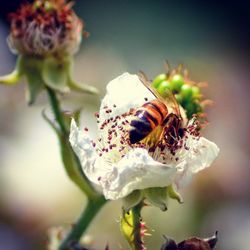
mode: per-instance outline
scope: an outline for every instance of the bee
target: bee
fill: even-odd
[[[142,72],[140,72],[139,77],[144,86],[157,98],[153,100],[146,102],[142,106],[135,110],[134,117],[130,123],[129,138],[130,143],[134,144],[139,142],[145,138],[154,131],[158,126],[162,126],[162,131],[160,136],[158,140],[160,141],[163,135],[165,137],[167,144],[172,145],[177,140],[179,136],[182,136],[182,118],[180,112],[179,106],[172,92],[167,90],[167,95],[163,98],[155,89],[151,87],[150,81],[148,81],[146,75]]]

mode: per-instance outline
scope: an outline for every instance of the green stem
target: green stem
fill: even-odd
[[[144,248],[143,237],[144,230],[142,227],[141,214],[141,210],[143,206],[143,202],[141,202],[129,210],[130,211],[123,210],[123,215],[121,219],[121,224],[120,224],[122,232],[129,244],[132,250],[141,250],[146,248]]]
[[[69,140],[69,132],[67,127],[65,121],[63,114],[61,110],[60,104],[57,98],[55,91],[48,87],[47,88],[48,96],[50,101],[51,107],[55,117],[57,123],[59,127],[59,132],[57,128],[56,131],[59,139],[61,151],[61,155],[65,170],[70,179],[88,196],[88,198],[92,197],[93,198],[99,195],[94,189],[82,171],[81,164],[78,158],[72,149]]]
[[[72,229],[64,240],[60,246],[58,250],[70,250],[71,248],[71,244],[79,241],[81,237],[88,227],[98,212],[106,202],[105,198],[103,196],[99,196],[94,199],[89,199],[87,205],[85,209]]]
[[[143,206],[142,203],[139,203],[139,204],[132,208],[131,211],[133,215],[133,224],[134,228],[133,233],[133,244],[132,249],[135,250],[140,250],[144,249],[143,246],[144,244],[142,238],[141,220],[141,210]]]
[[[49,122],[53,129],[55,129],[59,139],[61,150],[61,155],[64,165],[64,167],[69,177],[87,196],[87,205],[81,215],[79,219],[64,240],[58,250],[69,250],[71,249],[70,245],[75,242],[78,242],[80,238],[88,227],[98,212],[106,202],[105,198],[96,192],[84,174],[81,168],[81,164],[78,158],[72,149],[69,140],[69,129],[66,122],[61,109],[60,104],[58,100],[55,92],[51,88],[47,87],[47,90],[51,106],[59,129],[50,121]]]
[[[56,93],[51,88],[47,87],[47,90],[49,98],[53,112],[55,116],[57,122],[60,127],[62,134],[67,135],[68,135],[68,131],[65,124],[64,119],[62,114],[60,105],[58,100],[56,96]]]

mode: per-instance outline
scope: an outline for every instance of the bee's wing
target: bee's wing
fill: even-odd
[[[141,81],[148,90],[158,99],[164,103],[167,107],[171,107],[176,115],[181,116],[180,113],[179,105],[176,99],[171,91],[167,89],[166,92],[166,97],[163,98],[157,91],[158,90],[154,89],[151,85],[151,83],[148,79],[145,73],[141,71],[140,71],[138,75]]]
[[[144,85],[156,98],[162,100],[160,101],[165,102],[164,98],[158,93],[156,89],[154,89],[151,85],[151,81],[149,80],[148,79],[146,75],[143,71],[140,71],[138,74],[138,76],[141,81]]]
[[[179,105],[174,95],[171,91],[167,89],[166,92],[166,97],[162,99],[164,99],[165,106],[166,104],[168,108],[170,106],[173,110],[176,115],[180,117],[181,117],[181,115]]]

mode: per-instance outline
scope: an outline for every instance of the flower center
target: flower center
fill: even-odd
[[[104,111],[109,118],[107,119],[99,125],[99,132],[100,136],[97,141],[97,143],[93,143],[97,150],[99,157],[105,158],[105,161],[114,164],[120,160],[131,150],[135,148],[142,148],[147,150],[153,159],[166,164],[174,159],[174,160],[178,161],[180,156],[176,156],[176,151],[182,148],[188,149],[185,144],[186,140],[189,135],[198,136],[197,127],[194,122],[193,124],[186,128],[180,128],[181,124],[175,124],[182,121],[180,120],[176,120],[174,115],[169,119],[168,123],[161,126],[160,125],[153,129],[152,132],[139,142],[135,143],[130,143],[129,134],[131,127],[131,121],[136,118],[134,116],[136,109],[131,109],[127,112],[121,115],[113,116],[116,105],[112,107],[104,107]],[[97,119],[97,123],[100,123],[98,112],[96,115]]]

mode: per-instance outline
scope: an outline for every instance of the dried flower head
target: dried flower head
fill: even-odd
[[[84,23],[80,20],[72,9],[72,2],[68,3],[64,0],[35,0],[33,4],[29,3],[24,4],[14,13],[10,13],[11,25],[11,31],[8,40],[9,46],[13,52],[19,55],[17,61],[15,70],[7,75],[0,77],[0,83],[8,85],[12,85],[18,83],[21,77],[25,76],[28,82],[27,95],[27,100],[29,104],[33,104],[38,94],[46,87],[50,88],[60,93],[66,93],[72,90],[85,93],[96,94],[98,93],[97,89],[91,86],[84,84],[75,82],[72,76],[73,58],[73,54],[78,51],[83,33]]]
[[[157,129],[143,140],[132,144],[129,140],[129,132],[131,128],[131,120],[135,119],[135,111],[145,103],[145,99],[149,101],[155,99],[151,92],[143,85],[137,75],[132,75],[125,73],[107,84],[107,93],[102,102],[99,114],[97,114],[98,130],[99,139],[95,142],[90,138],[87,131],[80,131],[73,120],[72,122],[70,138],[71,145],[81,161],[83,170],[88,178],[96,185],[101,188],[106,198],[114,200],[125,197],[137,190],[143,190],[153,188],[163,188],[173,184],[179,187],[186,183],[191,176],[203,169],[209,167],[217,156],[219,151],[218,147],[212,142],[199,135],[196,124],[192,120],[185,125],[184,134],[180,137],[176,137],[172,145],[164,136],[155,144],[151,143],[161,135]],[[156,193],[153,189],[151,193]],[[136,197],[141,197],[139,193]]]
[[[161,250],[210,250],[214,249],[218,239],[218,232],[215,232],[215,233],[212,237],[203,239],[204,238],[193,237],[185,240],[177,244],[173,239],[166,237],[166,242],[162,245]]]
[[[66,4],[65,0],[37,0],[32,4],[28,3],[24,4],[15,12],[10,14],[9,16],[11,23],[11,30],[8,39],[9,46],[14,53],[25,55],[31,55],[46,56],[52,54],[67,54],[71,55],[77,52],[79,48],[83,32],[84,24],[78,17],[72,9],[72,2]]]

